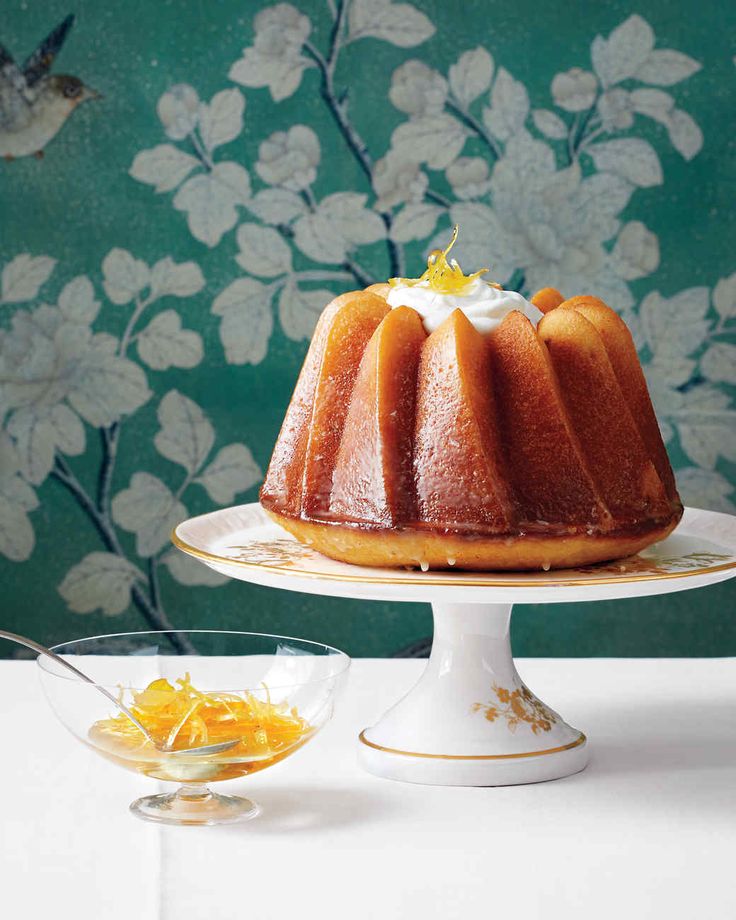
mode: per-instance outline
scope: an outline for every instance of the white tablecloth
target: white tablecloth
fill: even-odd
[[[65,733],[46,706],[32,662],[0,662],[0,915],[9,918],[77,918],[81,920],[227,920],[313,917],[350,920],[544,918],[733,920],[736,909],[736,660],[539,660],[518,661],[523,678],[539,696],[588,734],[594,754],[586,772],[560,781],[531,786],[499,788],[446,788],[398,784],[362,773],[355,764],[355,736],[415,681],[423,662],[356,660],[336,719],[304,750],[262,774],[218,786],[250,795],[263,806],[263,815],[248,823],[215,828],[171,828],[145,824],[127,813],[128,802],[158,785],[103,761]]]

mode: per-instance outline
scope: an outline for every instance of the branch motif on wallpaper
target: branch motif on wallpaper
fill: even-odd
[[[659,238],[641,222],[620,217],[639,190],[661,185],[666,180],[656,146],[670,147],[689,161],[704,142],[698,124],[678,104],[676,86],[700,70],[700,64],[679,51],[658,47],[650,24],[636,14],[590,45],[590,66],[573,66],[552,78],[550,102],[533,106],[527,88],[483,46],[462,51],[445,75],[412,56],[411,50],[432,38],[436,27],[419,8],[386,0],[330,1],[327,29],[287,2],[263,8],[254,16],[252,41],[222,73],[232,82],[205,101],[189,83],[171,86],[157,102],[162,134],[131,157],[130,176],[169,199],[201,250],[200,265],[219,247],[237,245],[231,272],[210,305],[230,365],[258,365],[266,359],[276,320],[289,340],[308,340],[321,309],[338,291],[405,273],[407,246],[414,256],[444,240],[453,222],[463,226],[459,257],[468,266],[490,264],[495,278],[524,293],[552,284],[568,295],[593,291],[619,310],[634,331],[666,441],[683,452],[677,479],[686,502],[736,511],[722,461],[736,461],[736,421],[731,386],[736,385],[736,275],[666,297],[652,288],[638,304],[631,284],[652,277],[659,265]],[[20,562],[32,553],[35,489],[48,476],[74,496],[102,543],[69,572],[59,589],[73,611],[121,612],[132,600],[149,623],[167,623],[157,575],[162,564],[181,583],[215,585],[220,576],[166,548],[170,526],[185,515],[188,489],[205,488],[213,502],[225,505],[257,482],[261,474],[246,444],[231,444],[212,457],[215,431],[200,406],[175,390],[158,401],[155,449],[171,463],[169,482],[141,469],[124,486],[115,479],[116,460],[150,410],[149,374],[171,367],[194,368],[204,359],[200,332],[183,328],[172,298],[195,298],[205,284],[198,264],[161,260],[151,267],[120,249],[104,259],[105,318],[126,313],[117,337],[91,329],[101,305],[88,277],[76,277],[59,290],[55,307],[45,304],[54,259],[22,253],[2,273],[2,304],[19,305],[0,341],[0,552]],[[378,149],[361,125],[353,55],[367,41],[384,41],[406,52],[390,81],[385,116],[399,120],[386,147]],[[242,163],[237,150],[248,114],[247,99],[267,91],[273,103],[269,120],[277,129],[261,139],[256,163]],[[342,142],[343,165],[354,169],[348,188],[317,196],[323,148]],[[93,489],[78,480],[73,458],[85,452],[90,427],[102,439],[99,478]],[[312,125],[281,118],[279,102],[300,93],[314,119]]]
[[[688,161],[700,151],[704,139],[696,122],[666,90],[696,74],[701,64],[677,50],[657,47],[653,29],[641,16],[631,15],[606,38],[597,35],[590,46],[591,70],[575,66],[552,78],[552,107],[533,109],[527,89],[483,47],[463,51],[446,75],[412,58],[393,71],[389,102],[407,118],[392,131],[389,148],[378,159],[351,116],[349,74],[350,47],[370,37],[411,49],[434,35],[433,22],[409,4],[357,0],[335,4],[329,36],[319,44],[309,18],[289,3],[267,7],[254,16],[254,40],[230,68],[229,79],[248,89],[268,89],[275,104],[300,91],[309,96],[304,75],[316,69],[321,98],[356,166],[355,185],[365,190],[334,192],[318,201],[312,189],[321,161],[320,136],[307,124],[288,124],[262,141],[254,171],[260,187],[241,168],[236,193],[226,200],[217,171],[234,163],[213,163],[212,153],[220,138],[235,139],[242,133],[245,99],[237,89],[224,90],[204,105],[191,85],[176,85],[159,100],[158,113],[167,137],[178,142],[142,151],[133,160],[130,175],[164,193],[178,187],[172,204],[186,213],[192,234],[212,248],[237,224],[234,202],[246,213],[237,230],[238,264],[246,273],[226,286],[213,303],[227,360],[238,365],[263,361],[274,326],[272,306],[275,302],[283,333],[296,340],[310,337],[319,312],[333,295],[315,284],[352,281],[360,286],[404,272],[404,246],[420,243],[426,251],[443,243],[452,223],[464,227],[457,255],[465,265],[491,264],[494,277],[525,294],[551,284],[567,295],[591,290],[618,309],[634,332],[667,442],[678,440],[691,465],[677,471],[682,493],[691,504],[733,511],[732,486],[716,467],[719,460],[736,461],[736,417],[727,385],[736,383],[736,275],[719,281],[713,291],[697,286],[667,298],[652,290],[637,307],[630,283],[651,276],[659,266],[659,239],[641,221],[619,218],[637,191],[663,184],[664,174],[656,147],[635,132],[654,128]],[[385,270],[377,280],[363,267],[361,251],[377,244],[385,248]],[[220,126],[212,145],[213,122]]]
[[[117,336],[92,329],[102,305],[90,279],[82,274],[62,286],[55,303],[15,310],[9,329],[0,333],[0,385],[6,424],[0,435],[0,550],[11,560],[22,561],[31,556],[35,536],[29,515],[39,505],[35,490],[50,476],[73,497],[98,535],[102,549],[88,554],[68,572],[58,589],[72,611],[83,614],[99,609],[110,616],[123,612],[132,600],[149,625],[157,629],[170,627],[158,584],[161,564],[180,584],[217,586],[227,580],[173,549],[168,541],[171,528],[187,516],[186,497],[191,488],[203,488],[214,503],[225,505],[259,481],[261,472],[246,444],[227,444],[213,455],[215,428],[196,402],[174,389],[164,394],[157,406],[158,429],[152,441],[156,451],[169,462],[170,483],[144,470],[134,472],[127,487],[115,491],[115,471],[120,452],[141,436],[135,428],[135,416],[152,397],[147,374],[172,368],[193,369],[203,360],[203,342],[198,332],[183,328],[174,300],[194,296],[205,286],[202,272],[194,262],[176,263],[167,256],[150,267],[122,249],[113,249],[102,263],[105,309],[119,312],[121,333]],[[55,268],[54,259],[23,254],[6,265],[2,273],[2,304],[36,302]],[[101,458],[95,484],[83,483],[74,470],[74,459],[88,451],[89,428],[96,430]],[[122,533],[134,535],[134,548],[126,551]]]

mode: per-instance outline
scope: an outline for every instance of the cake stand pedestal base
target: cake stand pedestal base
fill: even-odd
[[[434,634],[431,656],[417,685],[373,726],[361,732],[359,743],[359,762],[368,772],[389,779],[425,784],[487,786],[523,784],[557,779],[583,770],[590,754],[584,734],[566,724],[560,716],[540,700],[524,685],[515,667],[511,652],[509,629],[512,604],[433,604]]]
[[[362,732],[358,749],[361,766],[375,775],[401,781],[442,785],[513,785],[557,779],[583,770],[589,754],[585,736],[543,703],[524,685],[514,666],[509,642],[509,623],[512,603],[552,604],[660,595],[715,584],[736,575],[736,516],[688,508],[673,534],[631,559],[566,570],[527,572],[404,571],[349,565],[324,557],[301,545],[275,524],[257,504],[225,509],[185,521],[175,529],[174,543],[222,574],[269,587],[328,596],[399,602],[431,602],[436,623],[431,657],[418,684],[373,726]]]

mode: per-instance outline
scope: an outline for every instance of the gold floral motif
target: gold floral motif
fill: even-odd
[[[578,567],[572,571],[582,574],[598,574],[603,573],[616,575],[630,573],[660,574],[668,574],[674,571],[687,570],[693,568],[708,568],[722,561],[731,559],[731,555],[696,551],[679,556],[663,557],[654,555],[647,557],[638,555],[602,564]]]
[[[658,559],[658,564],[666,569],[676,569],[685,570],[690,568],[703,567],[709,567],[721,561],[729,560],[733,557],[728,554],[723,554],[708,552],[692,552],[685,555],[674,557],[666,557]]]
[[[472,707],[472,712],[483,712],[484,716],[488,721],[493,722],[500,718],[504,718],[509,729],[514,733],[521,723],[528,724],[534,734],[550,731],[556,720],[556,715],[531,693],[525,685],[513,690],[506,689],[494,683],[493,690],[499,703],[475,703]]]
[[[303,560],[314,556],[314,552],[308,547],[287,538],[265,541],[255,541],[247,545],[230,545],[227,550],[233,551],[229,558],[258,565],[277,565],[285,567],[290,567]]]
[[[633,556],[607,563],[582,566],[567,570],[582,575],[596,575],[605,574],[618,575],[637,574],[664,575],[695,568],[706,569],[723,561],[733,559],[731,555],[702,551],[695,551],[678,556]],[[226,548],[230,551],[225,558],[256,565],[278,566],[288,568],[309,559],[320,558],[318,554],[309,547],[289,538],[278,538],[272,540],[254,541],[247,545],[232,545]]]

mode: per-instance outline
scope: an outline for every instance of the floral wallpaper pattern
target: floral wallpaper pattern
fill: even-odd
[[[664,295],[659,291],[667,244],[629,206],[668,183],[661,155],[668,147],[687,162],[699,157],[705,138],[681,91],[706,63],[660,41],[647,19],[633,11],[606,33],[590,35],[589,53],[561,60],[545,94],[532,90],[514,73],[513,61],[490,33],[460,47],[448,67],[434,67],[430,42],[443,27],[422,5],[373,0],[330,0],[314,26],[315,3],[262,5],[252,18],[241,54],[220,65],[221,89],[208,94],[195,82],[171,82],[157,98],[147,99],[157,123],[128,154],[127,183],[147,189],[151,221],[169,207],[179,235],[190,235],[196,257],[178,262],[164,245],[156,253],[114,245],[94,267],[82,258],[61,267],[51,251],[12,251],[1,270],[0,307],[0,553],[14,565],[36,559],[54,517],[42,513],[38,490],[50,482],[76,503],[79,527],[92,530],[98,546],[82,554],[48,590],[73,614],[117,615],[135,609],[138,623],[159,627],[182,622],[171,611],[162,577],[185,588],[220,588],[225,579],[170,547],[171,526],[197,510],[254,499],[271,446],[253,445],[239,430],[216,431],[207,403],[187,385],[209,364],[268,369],[270,354],[282,336],[297,366],[321,309],[339,291],[413,271],[425,251],[447,240],[452,223],[461,225],[458,257],[469,269],[489,264],[494,278],[527,295],[549,284],[568,294],[594,292],[618,310],[633,330],[685,503],[734,512],[733,465],[736,461],[736,273]],[[365,91],[351,58],[365,42],[400,49],[401,60],[388,74],[388,97],[377,100],[393,128],[378,142],[362,134],[355,112]],[[324,186],[337,161],[353,163],[352,181]],[[257,159],[243,158],[238,142],[246,131],[257,138]],[[150,467],[134,458],[143,437],[157,458]],[[186,303],[201,303],[206,289],[209,310],[193,322]],[[266,98],[269,116],[251,124],[251,109]],[[207,277],[216,250],[224,252],[215,275]],[[280,115],[287,99],[298,118]],[[176,372],[178,386],[168,387],[166,372]],[[53,504],[58,493],[45,489],[43,501]]]

